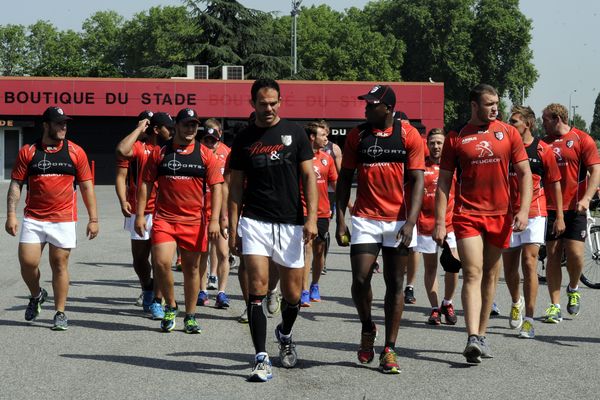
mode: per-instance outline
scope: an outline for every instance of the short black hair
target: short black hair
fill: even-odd
[[[469,102],[473,101],[479,104],[481,97],[484,93],[490,94],[498,96],[497,90],[493,86],[484,83],[480,83],[471,89],[469,96]]]
[[[280,96],[280,88],[278,83],[274,79],[268,78],[258,78],[253,84],[251,90],[251,98],[253,103],[256,102],[257,96],[258,91],[264,88],[267,88],[276,90],[278,94],[278,99]]]

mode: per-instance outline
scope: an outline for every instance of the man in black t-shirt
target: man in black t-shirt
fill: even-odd
[[[272,378],[271,363],[266,352],[266,335],[267,321],[262,304],[266,296],[269,276],[269,261],[278,266],[282,293],[282,323],[277,326],[275,334],[279,342],[281,364],[287,368],[293,368],[298,360],[291,333],[300,305],[304,262],[303,245],[317,237],[317,194],[316,181],[312,165],[313,151],[305,133],[300,126],[279,118],[278,113],[281,102],[278,82],[270,79],[260,79],[254,82],[251,91],[251,104],[255,111],[256,120],[235,138],[230,157],[229,228],[229,244],[232,251],[242,253],[247,270],[249,298],[247,314],[256,354],[254,367],[249,377],[250,381],[264,382]],[[301,178],[308,211],[306,223],[304,222],[299,183]],[[238,222],[242,240],[237,236]],[[240,219],[241,208],[244,214]]]

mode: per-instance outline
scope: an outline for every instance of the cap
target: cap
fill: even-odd
[[[153,126],[164,126],[168,128],[170,128],[174,127],[175,123],[172,117],[168,113],[164,112],[158,112],[153,114],[150,120],[150,124]]]
[[[62,122],[73,119],[64,114],[64,112],[60,107],[54,106],[52,106],[47,108],[44,112],[42,116],[43,121],[46,122]]]
[[[138,117],[138,121],[140,121],[144,119],[148,119],[150,120],[154,114],[152,111],[148,110],[145,110],[139,114]]]
[[[444,270],[444,271],[452,273],[458,273],[462,267],[460,260],[456,259],[452,254],[449,246],[447,242],[448,241],[444,241],[443,249],[440,258],[440,262]]]
[[[204,136],[210,136],[217,140],[220,140],[221,136],[218,130],[213,128],[207,128],[203,131],[205,132]]]
[[[358,99],[367,101],[368,103],[375,104],[383,103],[389,107],[394,107],[396,103],[396,98],[395,94],[393,90],[390,86],[386,85],[377,85],[372,88],[370,92],[364,95],[358,96]]]
[[[190,108],[184,108],[179,111],[176,117],[176,123],[185,122],[192,120],[199,122],[199,119],[197,114],[196,111]]]

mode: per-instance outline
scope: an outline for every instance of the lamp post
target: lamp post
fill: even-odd
[[[301,5],[302,0],[292,0],[292,8],[291,15],[293,19],[292,26],[292,34],[291,32],[292,40],[292,67],[291,72],[293,76],[297,74],[297,17],[299,13],[300,3]]]
[[[576,111],[576,107],[577,109],[578,107],[577,105],[573,105],[572,108],[572,114],[570,127],[573,127],[574,123],[574,119]]]
[[[572,99],[572,95],[578,91],[575,89],[570,93],[569,98],[569,103],[568,114],[570,113],[571,109]],[[567,121],[569,125],[572,125],[572,115],[568,115],[568,121]],[[574,110],[573,113],[574,115]]]

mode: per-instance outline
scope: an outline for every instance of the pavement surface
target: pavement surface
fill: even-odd
[[[235,321],[244,307],[237,281],[237,268],[232,268],[229,291],[233,305],[227,310],[213,308],[216,293],[211,292],[211,306],[198,308],[201,335],[186,335],[180,329],[183,324],[182,315],[178,317],[176,331],[166,334],[159,330],[159,321],[151,321],[134,303],[140,291],[136,276],[132,268],[128,236],[122,229],[122,218],[112,186],[98,186],[97,191],[100,219],[100,234],[94,241],[85,240],[86,208],[79,202],[82,223],[78,224],[79,246],[72,252],[70,264],[71,287],[66,311],[70,321],[69,331],[51,332],[53,309],[50,269],[45,251],[41,267],[43,285],[51,294],[37,320],[29,324],[23,317],[29,294],[20,276],[17,255],[18,240],[5,233],[0,235],[0,258],[4,261],[0,273],[0,335],[2,348],[0,362],[1,399],[49,398],[82,399],[244,398],[327,399],[435,398],[454,399],[472,398],[499,399],[522,397],[533,399],[562,398],[597,399],[600,392],[600,325],[596,319],[600,304],[600,291],[582,287],[582,311],[576,318],[565,314],[565,320],[556,326],[535,322],[537,337],[533,340],[518,339],[507,323],[510,301],[504,279],[499,280],[497,299],[502,315],[492,319],[488,335],[494,358],[474,367],[466,364],[462,354],[466,340],[460,295],[454,299],[459,320],[457,325],[430,326],[426,324],[429,308],[422,282],[422,267],[419,272],[415,295],[418,303],[406,306],[397,342],[401,375],[388,376],[377,371],[377,360],[366,366],[357,364],[356,355],[360,334],[360,324],[350,296],[350,274],[348,250],[332,245],[327,264],[329,273],[321,278],[322,302],[301,310],[294,331],[300,361],[294,370],[279,368],[278,351],[272,333],[281,316],[269,318],[268,350],[274,363],[274,380],[263,384],[245,382],[254,357],[248,326]],[[383,343],[383,275],[378,274],[373,277],[374,319],[380,330],[376,351],[381,352]],[[535,317],[541,317],[548,302],[547,288],[541,285]],[[183,303],[182,274],[174,271],[178,302]],[[2,200],[0,215],[5,222],[6,206]],[[8,185],[0,183],[0,191],[5,195]],[[564,289],[560,299],[566,309]]]

